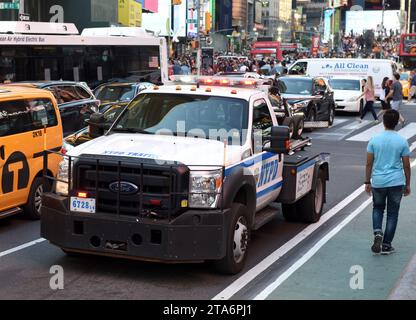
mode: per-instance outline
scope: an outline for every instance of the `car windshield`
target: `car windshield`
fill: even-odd
[[[244,135],[248,125],[248,102],[243,99],[222,97],[190,95],[168,94],[143,94],[136,97],[135,99],[128,107],[113,127],[112,132],[135,132],[147,134],[172,135],[190,136],[223,141],[228,140],[229,144],[236,143],[236,139],[241,144],[245,139]],[[218,131],[222,134],[219,138]],[[222,136],[226,132],[227,137]]]
[[[360,91],[360,81],[358,80],[337,79],[336,79],[331,79],[330,82],[332,89],[337,90],[356,91]]]
[[[135,89],[133,85],[124,85],[122,86],[106,86],[104,87],[100,90],[99,91],[97,95],[97,99],[101,100],[103,102],[127,101],[129,101],[133,99],[135,94]]]
[[[312,79],[292,78],[280,78],[279,81],[279,89],[282,94],[289,94],[308,95],[312,95],[312,86],[313,82]]]

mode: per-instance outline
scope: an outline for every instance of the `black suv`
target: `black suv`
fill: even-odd
[[[16,83],[14,85],[35,87],[39,89],[44,89],[52,92],[57,102],[59,108],[63,126],[63,133],[65,137],[85,127],[85,120],[89,119],[91,114],[98,112],[100,103],[86,84],[79,82],[55,81],[46,81],[44,82],[24,82]]]
[[[295,112],[303,112],[305,116],[305,120],[310,122],[319,121],[328,121],[330,126],[334,123],[335,117],[335,111],[336,107],[334,99],[334,93],[327,81],[321,77],[295,76],[286,76],[278,78],[277,83],[282,98],[285,98]]]

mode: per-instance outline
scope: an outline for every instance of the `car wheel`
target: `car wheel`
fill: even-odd
[[[293,136],[294,139],[299,139],[301,138],[304,131],[304,117],[302,116],[296,116],[294,119],[295,128]]]
[[[226,242],[226,256],[222,259],[215,262],[215,267],[218,272],[232,275],[237,274],[243,270],[246,261],[250,236],[250,230],[247,207],[245,205],[238,203],[233,203],[230,214],[230,222],[227,229]]]
[[[295,123],[294,119],[290,117],[286,117],[284,120],[282,125],[285,126],[289,127],[289,131],[290,139],[292,139],[294,137],[295,133]]]
[[[329,112],[328,122],[329,126],[332,126],[334,124],[335,118],[335,106],[331,106]]]
[[[315,189],[310,191],[310,193],[300,200],[297,204],[297,217],[299,222],[306,223],[315,223],[319,221],[321,217],[323,211],[325,195],[326,191],[326,183],[323,171],[320,171],[319,174]]]
[[[42,199],[43,194],[44,190],[43,185],[43,179],[38,177],[39,178],[35,178],[32,184],[29,195],[28,202],[23,208],[25,213],[26,217],[32,220],[39,220],[41,215]]]

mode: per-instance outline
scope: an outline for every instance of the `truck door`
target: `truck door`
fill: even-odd
[[[264,152],[263,149],[265,140],[264,138],[270,135],[273,124],[271,111],[271,106],[269,107],[265,99],[259,99],[254,101],[253,108],[253,123],[252,123],[254,139],[253,154],[255,155],[254,162],[254,171],[253,173],[256,179],[257,187],[257,210],[260,210],[275,200],[279,194],[282,186],[282,168],[283,162],[279,163],[279,156],[268,152]]]
[[[23,100],[17,100],[15,101],[8,101],[0,102],[0,211],[16,207],[25,203],[27,198],[28,190],[30,187],[30,160],[33,156],[34,146],[32,142],[32,122]]]

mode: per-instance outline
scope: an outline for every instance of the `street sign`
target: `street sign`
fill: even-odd
[[[19,20],[22,21],[30,21],[30,15],[25,13],[21,13],[20,15],[19,13]]]

